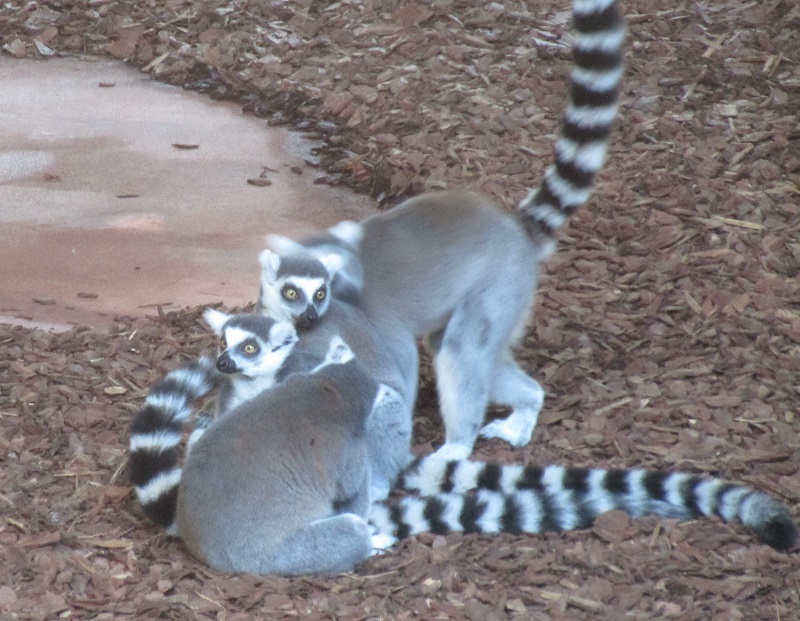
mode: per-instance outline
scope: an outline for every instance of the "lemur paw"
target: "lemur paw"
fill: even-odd
[[[498,438],[506,441],[512,445],[518,447],[523,446],[530,442],[535,427],[538,419],[538,411],[534,411],[529,409],[523,410],[516,410],[506,418],[493,421],[485,426],[480,433],[480,437],[485,438]]]
[[[376,535],[372,535],[371,538],[372,549],[371,556],[382,554],[386,552],[390,548],[397,543],[397,539],[391,535],[381,534]]]

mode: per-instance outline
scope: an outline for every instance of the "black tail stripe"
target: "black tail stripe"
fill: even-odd
[[[521,490],[525,490],[529,489],[541,492],[545,489],[542,480],[543,471],[541,467],[534,465],[527,465],[524,469],[517,483],[517,488]]]
[[[618,29],[622,23],[622,19],[616,2],[612,2],[608,7],[596,12],[585,14],[574,14],[573,19],[574,28],[578,31],[585,34],[591,34]]]
[[[425,504],[423,511],[423,515],[428,522],[430,531],[435,534],[448,534],[451,530],[442,519],[446,506],[443,501],[435,497],[431,497]]]
[[[576,187],[581,188],[586,188],[590,187],[595,175],[595,171],[587,171],[580,168],[572,162],[563,161],[558,159],[556,165],[559,175]]]
[[[569,468],[565,470],[563,478],[563,487],[568,490],[573,490],[577,493],[584,495],[589,492],[589,485],[588,480],[589,474],[589,470],[582,468]]]
[[[604,141],[609,137],[611,130],[611,126],[607,124],[601,124],[593,126],[589,126],[579,125],[567,119],[564,123],[562,131],[562,135],[568,139],[578,143],[583,143]]]
[[[537,493],[542,509],[542,514],[541,527],[542,531],[554,531],[558,532],[564,530],[563,525],[562,517],[558,509],[558,505],[554,503],[552,497],[546,493]]]
[[[573,82],[570,87],[570,98],[574,107],[579,108],[585,107],[594,108],[603,108],[614,104],[618,97],[618,93],[616,89],[606,90],[597,90],[589,88],[584,85]]]
[[[178,451],[177,446],[163,451],[155,452],[151,450],[144,449],[133,451],[129,456],[128,468],[130,473],[131,482],[137,487],[142,486],[150,481],[161,473],[168,472],[175,468],[178,462]]]
[[[503,512],[501,516],[501,528],[503,532],[518,534],[522,532],[521,510],[514,496],[505,496]]]
[[[441,491],[445,493],[449,493],[453,491],[454,487],[454,475],[459,463],[458,461],[449,461],[446,466],[443,476],[441,487]]]
[[[629,472],[616,469],[612,469],[607,471],[603,480],[603,486],[609,493],[621,496],[628,495],[630,492],[628,477]]]
[[[600,49],[586,50],[576,48],[573,53],[573,58],[577,66],[583,69],[601,71],[613,70],[619,67],[622,62],[622,53],[619,51],[608,52]]]
[[[690,477],[681,483],[679,490],[683,503],[691,512],[693,516],[698,517],[704,515],[699,506],[696,491],[698,486],[702,483],[702,479],[698,477]]]
[[[487,507],[486,503],[478,498],[477,494],[467,494],[464,499],[462,510],[459,516],[459,521],[464,528],[464,532],[471,533],[480,533],[483,531],[478,524],[478,520],[482,517]]]
[[[502,468],[499,464],[493,463],[487,463],[478,476],[476,483],[478,488],[480,488],[492,491],[500,491],[500,481],[502,472]]]
[[[161,409],[151,405],[145,405],[143,409],[136,415],[131,424],[131,434],[145,434],[160,431],[180,431],[182,428],[182,421],[175,420],[172,413],[166,413]]]
[[[409,537],[410,533],[410,527],[403,519],[403,507],[398,503],[392,503],[389,507],[390,517],[396,528],[395,535],[398,539],[403,539]]]
[[[655,471],[648,471],[643,477],[643,485],[649,497],[655,500],[665,500],[665,495],[664,482],[669,475],[666,473]]]

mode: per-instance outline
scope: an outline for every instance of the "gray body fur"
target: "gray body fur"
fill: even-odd
[[[370,536],[366,520],[369,503],[369,473],[365,425],[379,387],[356,360],[342,365],[329,365],[310,375],[294,375],[275,387],[243,403],[223,418],[215,421],[193,446],[185,463],[178,494],[177,515],[178,532],[190,551],[209,565],[223,571],[289,575],[344,572],[368,556],[371,550]]]

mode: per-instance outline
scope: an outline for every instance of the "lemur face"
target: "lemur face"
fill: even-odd
[[[314,325],[327,311],[330,298],[330,285],[336,270],[340,264],[340,258],[336,255],[319,259],[304,253],[296,253],[284,256],[279,255],[269,250],[264,250],[259,257],[262,265],[261,288],[259,300],[260,310],[273,317],[291,322],[300,329],[307,329]]]
[[[216,363],[217,370],[226,374],[238,374],[251,378],[275,374],[292,351],[298,338],[294,326],[288,322],[275,320],[256,313],[229,315],[213,309],[207,309],[203,316],[220,338],[220,353]]]

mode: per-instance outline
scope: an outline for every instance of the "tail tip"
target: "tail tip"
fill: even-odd
[[[758,534],[761,541],[778,551],[782,552],[786,552],[792,549],[797,542],[798,536],[798,531],[796,525],[788,513],[781,512],[771,516],[759,530]]]

